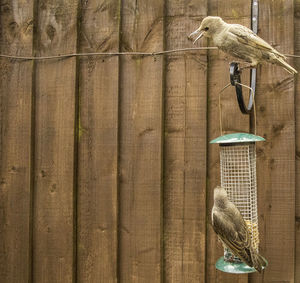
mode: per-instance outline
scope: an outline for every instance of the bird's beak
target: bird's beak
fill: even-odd
[[[195,44],[195,42],[203,36],[204,32],[204,31],[199,28],[198,29],[191,33],[188,37],[190,40],[193,40],[194,37],[197,36],[195,40],[194,38],[193,44]]]

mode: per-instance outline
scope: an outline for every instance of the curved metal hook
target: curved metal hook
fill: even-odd
[[[251,85],[248,106],[246,107],[244,100],[242,91],[242,87],[240,75],[240,71],[238,65],[238,63],[234,62],[233,61],[230,65],[230,81],[231,85],[235,86],[237,98],[239,106],[240,109],[243,114],[250,114],[251,110],[253,106],[253,102],[255,91],[256,73],[256,69],[251,69]],[[253,92],[251,95],[251,88]]]
[[[253,106],[256,84],[256,69],[251,69],[251,73],[250,82],[251,80],[250,95],[248,105],[248,107],[246,107],[244,101],[242,93],[242,88],[240,76],[240,72],[237,63],[234,62],[230,64],[230,81],[233,86],[235,86],[236,90],[237,98],[241,112],[244,114],[248,114],[250,113]],[[251,26],[252,30],[256,35],[258,31],[258,24],[259,4],[259,0],[252,0],[251,19]],[[252,89],[252,94],[251,92]]]

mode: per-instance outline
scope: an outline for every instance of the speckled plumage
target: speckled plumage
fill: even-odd
[[[275,49],[269,44],[258,36],[247,27],[237,24],[228,24],[219,17],[207,16],[209,17],[204,18],[200,26],[197,30],[190,34],[189,38],[193,39],[197,36],[194,43],[203,36],[209,38],[211,38],[216,46],[223,51],[250,64],[252,67],[256,67],[259,63],[267,62],[281,66],[292,75],[298,72],[286,62],[286,57]]]
[[[252,246],[250,234],[246,223],[236,206],[228,200],[226,190],[221,187],[216,187],[214,190],[214,205],[212,209],[212,224],[214,231],[215,231],[225,247],[227,247],[234,255],[238,257],[248,265],[248,266],[253,267],[258,271],[261,272],[264,266],[266,266],[266,262],[257,252]]]

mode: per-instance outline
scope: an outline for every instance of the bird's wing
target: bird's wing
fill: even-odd
[[[254,33],[253,31],[246,27],[238,24],[232,24],[228,30],[231,33],[236,36],[237,40],[243,44],[249,45],[256,48],[274,53],[280,57],[285,58],[283,59],[287,58],[282,54],[280,53],[269,44]]]
[[[237,218],[237,224],[229,217],[223,213],[215,210],[212,215],[212,222],[214,231],[216,232],[223,242],[235,255],[239,257],[243,260],[250,266],[252,266],[252,262],[250,249],[251,245],[251,241],[247,226],[244,220],[240,214]]]

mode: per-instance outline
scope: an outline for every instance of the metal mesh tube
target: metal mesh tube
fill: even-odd
[[[249,229],[253,246],[258,250],[259,242],[258,222],[257,205],[257,195],[256,172],[256,162],[255,143],[246,143],[248,144],[224,145],[220,146],[220,155],[221,177],[221,186],[225,188],[227,192],[229,200],[235,204],[241,213],[247,224]]]

